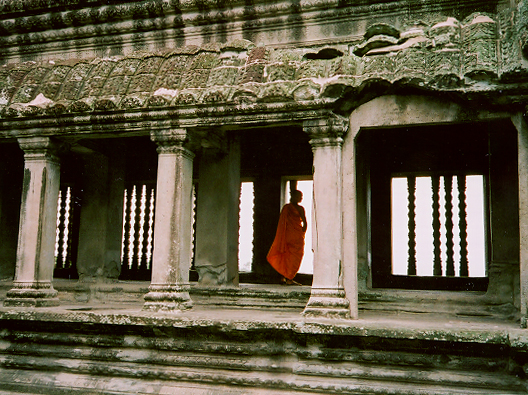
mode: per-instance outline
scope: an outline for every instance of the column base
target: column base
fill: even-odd
[[[58,296],[58,292],[52,287],[51,283],[15,283],[13,288],[7,292],[6,297],[3,302],[4,307],[51,307],[61,305]]]
[[[175,312],[184,311],[192,308],[193,304],[189,294],[190,285],[186,284],[187,285],[151,285],[149,288],[149,292],[144,296],[145,302],[142,310],[151,311],[160,311]]]
[[[302,315],[306,317],[321,318],[344,319],[351,319],[350,313],[349,302],[346,298],[344,290],[340,289],[322,289],[312,288],[311,295]]]

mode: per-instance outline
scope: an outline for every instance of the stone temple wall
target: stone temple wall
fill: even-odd
[[[9,391],[41,393],[178,393],[182,385],[212,384],[199,393],[222,393],[267,393],[482,394],[525,394],[528,369],[526,328],[528,317],[528,127],[525,114],[528,101],[528,1],[502,0],[380,0],[202,1],[4,0],[0,6],[0,144],[19,155],[0,157],[0,165],[16,163],[19,171],[0,175],[0,236],[10,235],[8,244],[3,238],[0,256],[11,261],[0,269],[1,276],[15,274],[0,308],[0,387]],[[512,143],[504,155],[519,156],[510,162],[506,189],[491,186],[491,194],[519,192],[519,210],[502,211],[512,221],[492,228],[497,245],[508,240],[508,262],[497,262],[489,277],[495,293],[444,293],[369,289],[369,241],[368,162],[378,154],[375,149],[358,150],[356,137],[380,127],[396,132],[411,125],[507,124]],[[313,154],[312,164],[317,228],[312,287],[294,295],[244,290],[239,286],[232,245],[236,244],[239,168],[244,155],[259,153],[244,136],[262,136],[270,131],[292,135],[300,132]],[[157,191],[151,283],[133,292],[140,301],[130,301],[105,275],[103,255],[120,242],[119,204],[123,204],[123,174],[149,166],[144,157],[157,158]],[[90,263],[83,265],[90,282],[67,282],[71,292],[55,289],[53,253],[61,172],[66,168],[89,185],[80,206],[84,212],[78,249]],[[208,232],[203,250],[202,276],[214,287],[189,282],[194,176],[201,171],[220,186],[197,189],[207,219],[212,199],[232,215],[196,232]],[[270,190],[278,193],[280,176],[271,180],[265,161],[259,161],[262,178],[258,205]],[[140,137],[133,165],[116,153],[130,137]],[[519,222],[519,241],[505,238],[500,230]],[[18,248],[13,236],[17,231],[12,209],[21,200]],[[8,194],[3,186],[18,177],[21,193]],[[215,247],[224,261],[208,262]],[[496,205],[508,201],[506,196],[493,197]],[[271,211],[266,205],[260,221]]]

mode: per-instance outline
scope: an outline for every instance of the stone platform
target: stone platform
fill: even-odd
[[[419,292],[395,293],[381,292],[363,295],[359,320],[308,320],[300,314],[309,295],[310,287],[258,286],[244,285],[237,289],[208,289],[193,287],[194,309],[181,313],[155,313],[142,311],[142,297],[145,285],[141,283],[111,284],[90,287],[74,282],[60,281],[53,285],[59,290],[62,306],[51,308],[0,308],[0,394],[223,394],[461,394],[525,394],[528,390],[528,335],[505,306],[492,308],[476,301],[481,294],[442,293],[426,296]]]

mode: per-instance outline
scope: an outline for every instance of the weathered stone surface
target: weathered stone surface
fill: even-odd
[[[46,115],[30,104],[37,96],[42,95],[55,104],[52,114],[62,114],[150,107],[190,106],[211,103],[224,103],[231,105],[242,101],[270,103],[296,101],[306,102],[326,97],[335,101],[351,91],[361,95],[364,85],[385,83],[387,87],[404,86],[432,92],[448,92],[460,96],[471,95],[472,100],[480,96],[484,101],[495,100],[503,104],[506,99],[481,81],[490,81],[507,91],[517,76],[521,82],[525,77],[524,64],[519,56],[523,49],[517,48],[523,21],[517,20],[503,27],[504,33],[499,32],[502,15],[474,13],[461,22],[452,17],[438,18],[429,24],[398,29],[386,24],[376,24],[366,31],[363,41],[357,44],[350,42],[350,54],[342,51],[342,44],[308,52],[302,50],[255,46],[250,42],[241,40],[219,45],[181,47],[176,51],[140,54],[124,57],[62,62],[28,63],[5,67],[0,76],[2,95],[3,117],[25,118]],[[175,91],[167,102],[153,97],[159,89]],[[81,98],[87,105],[73,104]],[[385,41],[379,37],[391,37]]]
[[[19,239],[17,248],[16,267],[13,288],[9,290],[3,302],[4,306],[54,306],[60,304],[52,284],[54,261],[54,246],[56,231],[57,205],[59,192],[60,166],[57,155],[60,145],[50,137],[19,139],[19,144],[24,152],[24,177],[21,202],[19,230]]]
[[[380,318],[380,312],[365,316],[359,321],[336,322],[332,320],[304,321],[297,312],[281,313],[247,309],[217,309],[210,307],[176,316],[135,310],[135,305],[122,305],[84,307],[77,305],[67,309],[50,311],[0,308],[0,319],[3,329],[0,334],[0,384],[4,390],[56,393],[65,389],[83,391],[111,391],[119,393],[139,392],[148,394],[175,393],[195,393],[202,383],[215,383],[213,392],[231,393],[244,389],[244,393],[305,393],[341,393],[446,394],[524,394],[527,389],[523,376],[526,368],[526,333],[502,322],[494,328],[487,323],[445,317],[445,322],[430,316],[398,316],[385,312],[386,318]]]

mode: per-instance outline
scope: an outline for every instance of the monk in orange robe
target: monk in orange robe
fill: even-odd
[[[291,192],[290,203],[286,204],[281,211],[275,239],[267,255],[267,260],[275,270],[283,276],[282,283],[289,285],[302,285],[293,280],[299,269],[303,257],[304,249],[304,241],[307,224],[304,208],[298,204],[302,201],[302,192],[295,190]]]

